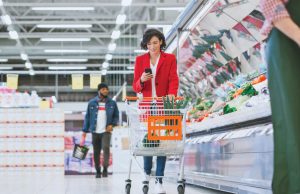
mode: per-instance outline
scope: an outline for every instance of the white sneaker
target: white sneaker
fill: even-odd
[[[166,194],[166,192],[163,187],[161,183],[157,182],[156,184],[155,182],[155,194]]]
[[[146,176],[145,181],[148,181],[149,182],[151,178],[150,179],[150,175],[146,175],[145,178]]]

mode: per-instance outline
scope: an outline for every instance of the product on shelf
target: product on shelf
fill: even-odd
[[[6,108],[14,108],[35,107],[39,107],[40,103],[41,100],[36,91],[32,91],[31,94],[31,95],[26,91],[23,93],[21,93],[17,91],[11,89],[5,88],[1,87],[3,88],[0,88],[0,109],[1,107]]]

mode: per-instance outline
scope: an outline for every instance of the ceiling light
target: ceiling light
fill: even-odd
[[[14,68],[12,67],[1,67],[0,65],[0,70],[12,70]]]
[[[30,69],[29,71],[29,75],[33,76],[34,74],[35,76],[35,73],[33,69]]]
[[[48,69],[51,70],[83,70],[87,69],[87,67],[79,66],[49,66]]]
[[[42,38],[39,40],[44,41],[50,42],[55,41],[64,41],[68,42],[77,41],[89,41],[92,39],[90,38]]]
[[[12,23],[10,16],[6,14],[6,15],[1,16],[1,18],[2,22],[6,25],[11,25]]]
[[[47,53],[88,53],[88,50],[74,50],[60,49],[45,49],[44,52]]]
[[[110,51],[114,51],[116,48],[116,43],[110,43],[108,46],[108,50]]]
[[[27,62],[26,61],[25,66],[27,69],[31,69],[32,68],[32,64],[29,62]]]
[[[37,11],[91,11],[96,9],[93,7],[33,7],[30,9]]]
[[[158,7],[155,9],[162,11],[182,11],[186,8],[184,7]]]
[[[127,69],[130,70],[134,70],[134,66],[127,66]]]
[[[7,62],[9,60],[7,59],[0,59],[0,62]]]
[[[134,50],[134,53],[145,53],[149,51],[147,50],[138,49]]]
[[[147,28],[164,28],[168,27],[168,28],[173,26],[171,25],[164,25],[159,24],[155,25],[147,25]]]
[[[125,23],[126,19],[127,16],[124,14],[120,14],[117,16],[116,23],[118,25],[120,25]]]
[[[113,56],[114,55],[108,54],[106,54],[105,57],[106,60],[108,61],[112,60]]]
[[[108,62],[104,62],[102,65],[102,67],[106,69],[107,68],[109,67],[109,63]]]
[[[24,53],[21,53],[20,55],[21,59],[25,61],[28,60],[28,55]]]
[[[122,0],[122,6],[130,6],[132,2],[132,0]]]
[[[10,39],[18,39],[19,37],[18,33],[17,32],[13,30],[14,31],[9,31],[9,35]]]
[[[102,75],[106,75],[107,74],[107,70],[105,69],[104,68],[101,72]]]
[[[92,24],[38,24],[37,27],[40,28],[64,28],[62,29],[69,28],[91,28],[92,26]]]
[[[119,38],[121,33],[120,30],[114,30],[112,33],[111,38],[114,39],[118,39]]]
[[[47,59],[48,62],[86,62],[89,60],[87,59],[67,59],[63,58],[65,59],[61,58],[55,58],[51,59]]]

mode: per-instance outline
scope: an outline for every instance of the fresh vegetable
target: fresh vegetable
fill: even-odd
[[[253,80],[252,80],[251,84],[254,85],[262,82],[266,80],[267,79],[265,75],[260,75],[260,76],[256,78]]]
[[[247,95],[251,97],[257,95],[258,95],[258,93],[252,85],[251,84],[245,88],[241,94],[241,95],[245,96],[243,95]]]
[[[144,137],[143,141],[142,142],[144,147],[158,147],[160,143],[160,141],[158,140],[148,140],[148,132]]]
[[[224,115],[230,113],[237,111],[238,110],[234,107],[231,107],[227,104],[223,109],[223,113]]]

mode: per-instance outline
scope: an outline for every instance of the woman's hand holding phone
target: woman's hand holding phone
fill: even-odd
[[[153,78],[153,77],[152,73],[147,70],[147,72],[145,69],[145,73],[144,71],[141,77],[141,82],[143,83]]]

